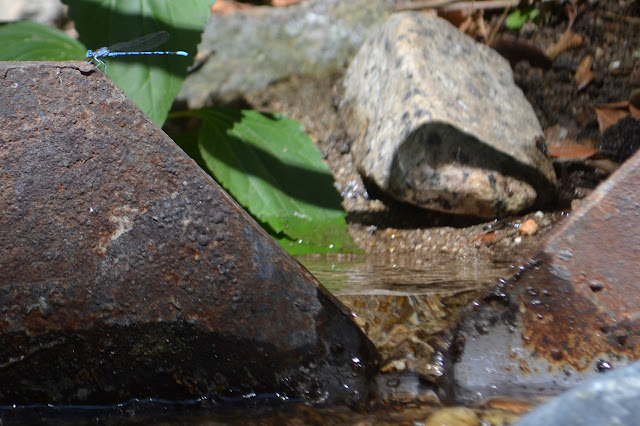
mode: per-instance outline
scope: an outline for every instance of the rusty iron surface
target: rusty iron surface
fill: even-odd
[[[361,404],[368,400],[377,366],[377,352],[340,305],[299,263],[282,250],[240,206],[188,157],[104,75],[85,63],[0,62],[0,404],[63,403],[111,404],[132,398],[207,399],[226,398],[252,400],[271,397],[317,403]]]
[[[520,393],[557,393],[601,372],[624,365],[640,358],[640,214],[640,153],[637,153],[585,200],[563,227],[550,238],[540,252],[512,278],[496,288],[483,304],[466,318],[458,335],[460,355],[454,367],[455,397],[462,402],[492,395]]]

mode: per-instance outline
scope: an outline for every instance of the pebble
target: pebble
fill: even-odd
[[[536,221],[532,219],[528,219],[522,223],[518,229],[518,231],[521,235],[526,236],[530,236],[534,235],[537,231],[538,229],[538,225]]]
[[[464,407],[449,407],[438,410],[428,417],[424,424],[426,426],[440,426],[445,425],[468,426],[476,426],[480,425],[480,421],[476,413],[472,409]]]

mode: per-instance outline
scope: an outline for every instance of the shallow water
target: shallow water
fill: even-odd
[[[412,256],[394,257],[382,255],[358,256],[314,256],[298,257],[299,261],[316,276],[320,282],[336,296],[351,294],[378,295],[451,295],[462,292],[486,288],[495,283],[497,278],[509,273],[509,264],[500,264],[477,258],[450,259],[442,258],[435,262]]]
[[[218,410],[206,401],[190,401],[178,404],[167,401],[137,400],[110,407],[65,407],[43,406],[21,407],[0,407],[0,425],[31,423],[79,424],[176,424],[187,423],[210,424],[257,424],[276,422],[306,424],[320,421],[324,424],[373,423],[422,422],[439,406],[438,400],[432,384],[447,374],[439,350],[448,345],[447,332],[455,325],[459,310],[496,283],[497,278],[510,274],[509,265],[490,262],[478,259],[440,259],[436,262],[418,257],[404,256],[334,256],[308,256],[297,259],[308,269],[352,312],[355,320],[379,349],[383,359],[382,368],[384,373],[379,378],[381,408],[365,413],[356,413],[344,407],[317,409],[294,404],[285,404],[269,408]]]
[[[377,348],[382,358],[381,366],[382,376],[379,381],[383,398],[396,399],[401,388],[402,399],[433,397],[442,383],[446,381],[448,350],[462,310],[496,283],[496,279],[509,272],[508,265],[501,265],[478,259],[441,258],[428,261],[420,257],[376,256],[315,256],[298,259],[342,302],[351,313],[355,321]],[[432,386],[416,386],[421,381]],[[386,387],[385,383],[396,383],[396,386]],[[393,375],[392,381],[387,379],[386,375]]]

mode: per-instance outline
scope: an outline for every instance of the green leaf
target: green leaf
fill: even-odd
[[[530,20],[534,22],[537,18],[539,13],[538,9],[534,8],[530,8],[528,9],[520,9],[516,10],[508,15],[505,20],[505,26],[510,30],[520,30],[525,23]]]
[[[189,57],[166,55],[123,56],[105,59],[107,66],[106,73],[156,124],[162,125],[187,73],[187,69],[193,62],[204,26],[209,18],[209,7],[213,4],[214,0],[193,0],[185,1],[163,0],[63,0],[69,7],[69,16],[75,21],[75,25],[82,41],[92,50],[137,38],[153,32],[164,30],[171,34],[171,40],[154,50],[170,51],[183,50],[189,53]]]
[[[358,251],[348,233],[342,201],[333,184],[333,177],[324,163],[320,153],[302,130],[300,123],[280,115],[271,115],[249,110],[237,111],[219,108],[208,108],[190,112],[204,119],[198,138],[199,157],[207,170],[237,201],[255,217],[268,232],[291,254]],[[188,151],[193,151],[193,141],[189,142],[183,140],[180,145]]]
[[[11,23],[0,26],[0,61],[53,61],[76,60],[85,55],[87,49],[79,42],[62,31],[39,23],[25,21],[21,22]]]

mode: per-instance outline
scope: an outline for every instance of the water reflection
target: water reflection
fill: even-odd
[[[381,371],[403,381],[422,380],[436,384],[442,381],[447,374],[443,353],[447,353],[452,337],[452,331],[458,324],[461,310],[495,284],[497,278],[507,273],[510,266],[478,259],[442,258],[428,260],[410,256],[377,256],[322,256],[304,257],[299,259],[351,312],[355,321],[377,348],[382,358]],[[405,395],[408,399],[429,396],[420,390],[419,394]],[[390,388],[387,394],[397,400],[396,390]]]
[[[295,403],[267,408],[262,405],[252,410],[243,409],[224,411],[198,401],[178,403],[155,400],[136,400],[113,407],[56,407],[52,406],[0,407],[0,424],[97,424],[345,424],[402,424],[422,423],[439,404],[438,397],[433,391],[435,383],[448,373],[442,355],[448,344],[449,332],[456,321],[457,313],[480,293],[496,283],[497,278],[513,272],[507,264],[498,264],[479,259],[459,258],[428,259],[408,256],[309,256],[298,259],[354,314],[354,319],[378,348],[383,358],[382,373],[378,381],[382,409],[369,413],[357,413],[345,407],[319,409]],[[513,421],[518,417],[510,416],[508,420]]]
[[[388,255],[352,256],[334,256],[314,256],[298,257],[299,261],[316,276],[321,283],[337,296],[349,294],[420,295],[451,295],[456,293],[482,289],[495,283],[496,278],[507,272],[508,264],[502,264],[480,259],[470,259],[440,258],[436,261],[411,256],[395,257]]]

